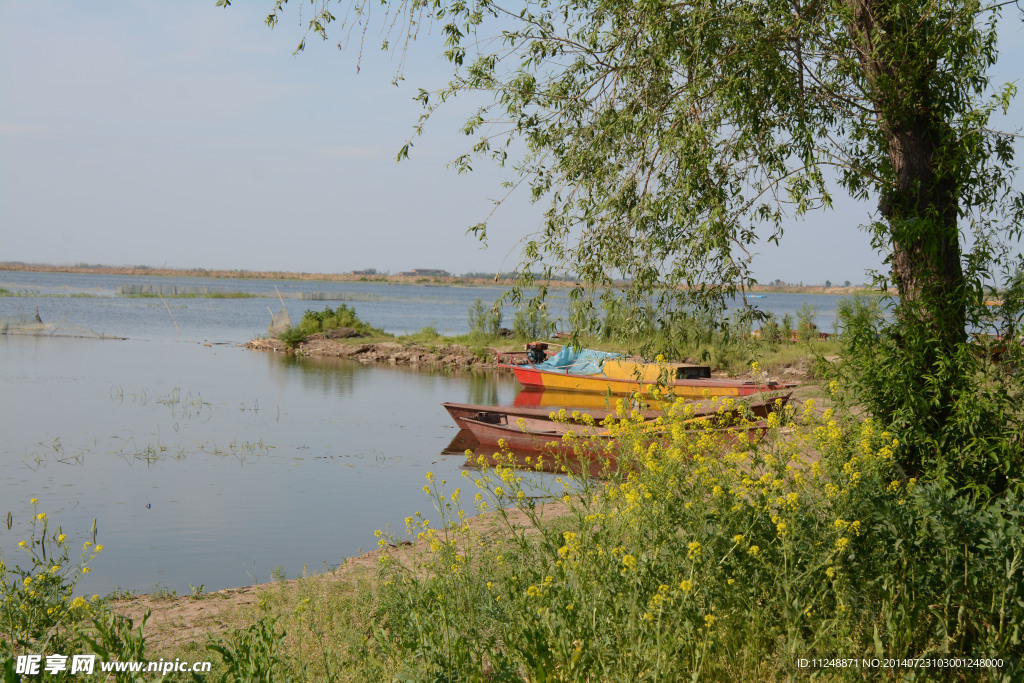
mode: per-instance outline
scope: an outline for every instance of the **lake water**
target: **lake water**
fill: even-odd
[[[39,312],[42,319],[125,339],[0,336],[0,514],[12,513],[13,529],[0,526],[0,545],[6,562],[17,561],[17,542],[26,538],[32,497],[79,547],[95,518],[104,550],[80,585],[83,593],[105,593],[116,588],[145,592],[157,587],[188,593],[192,584],[210,590],[268,580],[275,566],[293,576],[306,566],[315,570],[377,545],[373,530],[389,526],[402,530],[404,518],[418,511],[432,517],[431,501],[421,491],[427,471],[462,486],[463,456],[441,454],[457,431],[440,402],[512,403],[520,387],[509,375],[493,372],[447,374],[351,362],[302,359],[245,350],[238,346],[266,329],[271,310],[280,308],[273,285],[286,297],[312,292],[332,292],[337,301],[285,300],[294,320],[305,310],[347,301],[368,323],[398,334],[431,325],[450,334],[467,331],[466,311],[476,297],[492,302],[499,289],[348,283],[247,280],[236,281],[0,272],[0,287],[39,296],[0,297],[0,317]],[[140,283],[251,291],[274,298],[234,299],[115,297],[119,286]],[[829,329],[837,297],[812,296],[822,328]],[[761,302],[774,301],[785,312],[798,310],[805,298],[773,294]]]

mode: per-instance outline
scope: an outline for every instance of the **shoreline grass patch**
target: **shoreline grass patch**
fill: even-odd
[[[293,348],[308,338],[311,334],[322,333],[326,334],[346,327],[358,336],[391,336],[359,319],[354,309],[341,302],[336,309],[328,307],[321,311],[307,310],[298,325],[290,328],[277,337]]]

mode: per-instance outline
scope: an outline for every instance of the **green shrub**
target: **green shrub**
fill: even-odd
[[[815,323],[815,308],[810,306],[805,301],[797,315],[797,337],[798,341],[805,343],[818,338],[818,329]]]
[[[601,331],[602,323],[591,300],[587,298],[570,298],[568,314],[568,322],[571,330],[579,334],[589,336],[597,334]]]
[[[476,298],[468,311],[468,321],[471,334],[480,337],[490,337],[497,336],[502,322],[502,314],[500,308],[496,305],[488,308],[481,298]]]
[[[299,324],[287,330],[278,337],[290,346],[294,347],[306,340],[311,334],[322,333],[341,328],[350,328],[363,335],[383,335],[384,331],[373,327],[360,320],[353,309],[342,303],[335,309],[328,307],[321,311],[307,310]]]
[[[545,304],[535,305],[527,304],[522,306],[516,311],[513,323],[513,332],[516,337],[522,340],[547,339],[553,334],[555,322],[549,317]]]
[[[794,332],[793,321],[793,316],[789,313],[784,313],[781,319],[781,333],[783,341],[790,341]]]
[[[761,326],[761,341],[770,344],[774,344],[780,341],[781,335],[779,323],[777,317],[772,313],[768,313],[765,318]]]
[[[837,310],[843,359],[838,384],[846,389],[837,396],[846,404],[861,406],[900,438],[895,459],[910,476],[927,476],[944,481],[950,487],[985,498],[1013,488],[1024,493],[1024,385],[978,346],[968,342],[960,343],[947,354],[938,353],[938,342],[926,333],[915,332],[895,321],[887,320],[876,298],[861,297],[841,301]]]
[[[292,327],[281,333],[278,338],[289,346],[294,348],[306,340],[310,333],[300,327]]]

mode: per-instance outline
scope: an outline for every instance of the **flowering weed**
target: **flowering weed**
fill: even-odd
[[[655,436],[643,421],[623,413],[603,425],[617,437],[610,445],[581,444],[589,456],[615,461],[600,480],[566,471],[550,483],[552,504],[539,505],[529,473],[513,467],[509,452],[481,460],[481,475],[463,485],[475,488],[476,509],[493,511],[501,530],[487,534],[466,523],[463,492],[428,476],[427,492],[441,516],[436,526],[420,515],[406,522],[420,549],[410,557],[384,557],[374,645],[395,675],[406,680],[679,680],[690,677],[717,680],[783,679],[798,674],[797,659],[832,656],[907,657],[965,655],[1003,658],[1004,667],[985,672],[992,681],[1015,677],[1024,619],[1022,504],[1011,496],[985,507],[959,502],[937,485],[902,478],[892,459],[899,442],[873,421],[843,417],[808,404],[787,407],[769,416],[767,437],[755,442],[724,431],[714,421],[692,422],[682,402],[667,411]],[[400,541],[381,533],[383,549]]]

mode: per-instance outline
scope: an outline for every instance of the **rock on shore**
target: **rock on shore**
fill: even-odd
[[[246,344],[246,349],[290,353],[300,357],[321,358],[347,358],[365,363],[403,364],[453,369],[469,369],[491,367],[494,363],[494,354],[490,352],[483,357],[464,345],[455,344],[432,348],[410,343],[392,342],[366,342],[342,341],[328,338],[321,334],[314,334],[293,350],[283,342],[275,338],[255,339]]]

